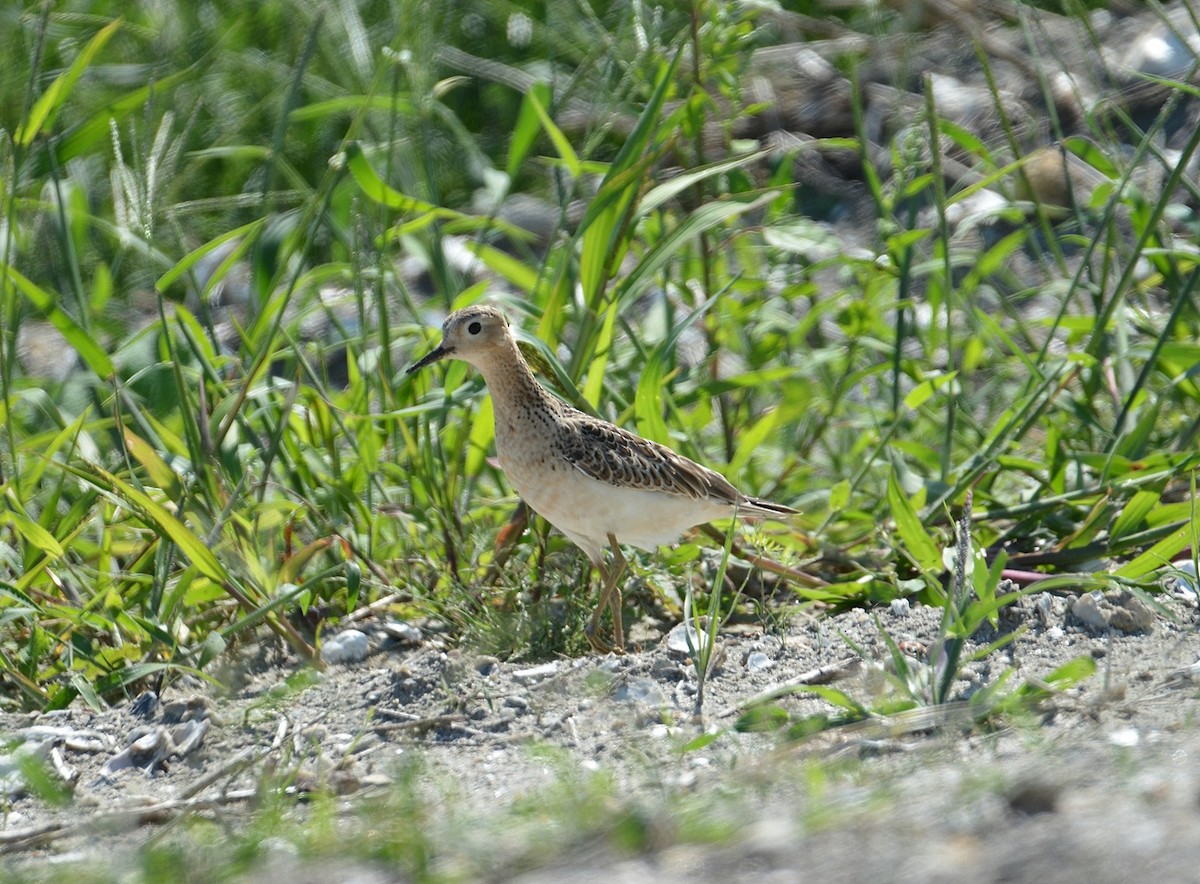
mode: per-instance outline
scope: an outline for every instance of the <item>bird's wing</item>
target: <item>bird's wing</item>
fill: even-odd
[[[660,491],[696,499],[708,499],[735,504],[745,499],[723,476],[680,455],[670,449],[612,425],[580,413],[567,415],[561,440],[561,454],[578,470],[591,478],[613,485]]]

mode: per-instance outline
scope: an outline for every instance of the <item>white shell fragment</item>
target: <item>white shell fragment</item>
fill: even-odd
[[[557,673],[558,669],[558,665],[556,661],[552,661],[547,663],[521,670],[516,671],[512,673],[512,678],[519,683],[528,684],[542,680]]]
[[[101,779],[109,779],[118,771],[135,767],[152,774],[165,767],[169,758],[183,758],[200,746],[211,725],[209,719],[197,719],[170,727],[158,726],[151,728],[137,728],[129,734],[129,743],[125,749],[108,759],[100,771]]]

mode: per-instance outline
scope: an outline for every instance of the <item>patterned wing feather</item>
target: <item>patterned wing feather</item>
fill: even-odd
[[[698,500],[706,499],[728,502],[731,506],[745,499],[724,477],[656,443],[649,441],[608,423],[580,414],[568,416],[561,439],[561,454],[580,471],[591,478],[614,485],[666,492]]]

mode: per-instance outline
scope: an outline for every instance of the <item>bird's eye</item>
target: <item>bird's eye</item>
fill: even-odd
[[[482,324],[477,321],[473,321],[468,326],[468,332],[472,335],[476,335],[480,333],[482,329]]]

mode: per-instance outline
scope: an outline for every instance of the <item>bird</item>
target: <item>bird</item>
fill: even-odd
[[[619,582],[627,564],[620,545],[624,544],[650,551],[675,542],[687,529],[723,517],[785,520],[799,512],[793,508],[743,494],[722,475],[670,449],[575,408],[553,395],[538,382],[518,346],[505,314],[495,307],[475,304],[452,313],[444,320],[441,344],[406,369],[409,376],[445,358],[465,361],[481,373],[492,398],[498,461],[516,493],[533,510],[583,550],[600,575],[601,592],[585,634],[596,651],[625,652]],[[599,634],[604,609],[612,609],[613,641],[611,646]],[[606,548],[611,554],[608,565],[603,561]]]

